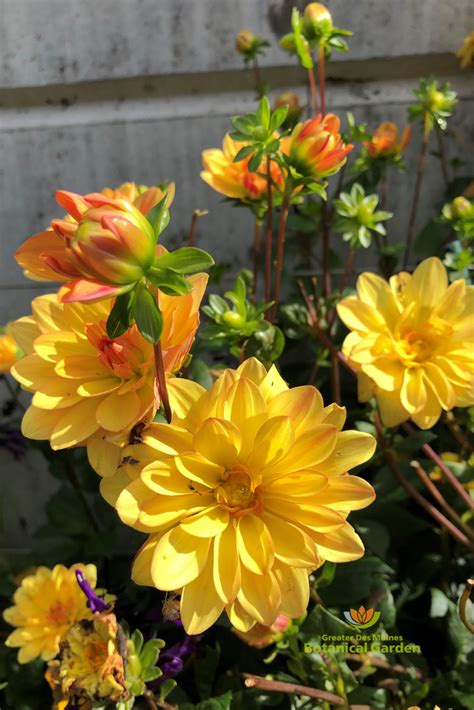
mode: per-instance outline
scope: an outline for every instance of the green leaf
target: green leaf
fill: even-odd
[[[166,205],[168,199],[168,195],[165,195],[161,201],[154,207],[150,210],[146,216],[153,228],[156,240],[168,225],[170,220],[170,215]]]
[[[173,251],[162,255],[155,260],[152,271],[156,268],[160,269],[171,269],[176,272],[182,274],[191,274],[208,269],[215,264],[214,260],[210,254],[203,250],[195,247],[183,247]]]
[[[271,117],[270,128],[271,132],[276,130],[283,124],[286,119],[288,114],[289,106],[285,104],[277,108],[273,113]]]
[[[161,677],[163,673],[161,669],[156,667],[150,667],[142,670],[142,677],[145,682],[150,682],[156,680]]]
[[[137,291],[134,313],[136,322],[138,329],[145,339],[154,344],[158,342],[163,329],[163,319],[157,303],[154,297],[146,287],[141,286]]]
[[[255,356],[265,364],[269,365],[276,361],[283,351],[285,343],[285,339],[283,333],[278,327],[274,326],[266,321],[262,321],[257,331],[252,334],[245,344],[245,357]]]
[[[107,320],[106,327],[107,335],[111,338],[118,338],[129,329],[133,321],[133,307],[135,294],[134,290],[120,295],[116,299],[114,305]]]
[[[151,639],[146,642],[140,655],[140,662],[143,668],[153,668],[156,664],[161,650],[165,644],[161,639]]]
[[[261,163],[262,159],[262,152],[259,150],[254,153],[250,160],[248,164],[248,168],[250,172],[255,172],[259,167]]]
[[[255,149],[253,145],[249,145],[243,147],[238,151],[233,160],[234,164],[244,159],[254,152]]]
[[[144,639],[142,632],[138,629],[136,629],[133,633],[131,637],[131,641],[133,642],[136,654],[139,656],[141,652],[143,647]]]
[[[271,111],[269,102],[267,97],[263,96],[259,104],[257,109],[256,116],[258,123],[264,128],[268,130],[270,125],[270,117]]]
[[[229,307],[225,299],[220,296],[216,294],[209,294],[209,304],[214,312],[222,314],[228,311]]]
[[[186,278],[172,269],[156,269],[154,268],[148,272],[147,277],[150,281],[167,295],[176,296],[188,293],[192,290],[192,286]]]
[[[353,634],[355,629],[331,613],[321,605],[317,604],[302,624],[300,631],[303,637],[314,639],[314,637],[325,634],[335,636]]]

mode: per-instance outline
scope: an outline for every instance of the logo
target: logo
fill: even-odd
[[[350,625],[360,629],[368,628],[376,624],[380,617],[381,613],[380,611],[376,611],[372,608],[366,610],[362,604],[358,609],[351,608],[350,611],[344,611],[344,618]]]

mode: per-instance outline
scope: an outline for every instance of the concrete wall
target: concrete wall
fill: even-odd
[[[232,262],[235,269],[246,261],[252,240],[251,220],[245,211],[228,206],[199,179],[201,150],[220,144],[231,115],[255,108],[252,80],[233,48],[236,31],[246,26],[273,42],[262,64],[264,77],[276,90],[294,88],[306,102],[305,74],[277,45],[277,38],[288,31],[292,0],[19,0],[0,0],[0,323],[26,313],[31,299],[45,287],[25,280],[11,258],[16,247],[28,235],[43,228],[58,211],[52,195],[57,187],[85,193],[131,180],[153,184],[166,178],[177,182],[177,194],[166,239],[173,246],[183,241],[194,208],[210,209],[210,215],[199,223],[197,241],[219,258]],[[474,101],[468,75],[460,72],[453,54],[474,25],[473,0],[327,0],[336,24],[354,31],[349,54],[336,55],[329,69],[328,108],[342,114],[349,109],[373,128],[382,120],[392,120],[404,126],[412,91],[420,77],[432,73],[452,83],[462,99],[451,127],[450,157],[472,157]],[[391,229],[392,240],[404,237],[414,177],[391,175],[388,208],[398,212]],[[430,156],[419,220],[432,204],[441,200],[443,185],[437,160]],[[21,490],[8,485],[8,471],[20,468],[0,451],[4,488],[9,487],[9,519],[37,514],[24,508]],[[409,169],[416,164],[420,133],[416,132],[406,157]],[[22,537],[21,529],[17,525],[12,534],[16,545]],[[23,472],[25,487],[31,473]]]

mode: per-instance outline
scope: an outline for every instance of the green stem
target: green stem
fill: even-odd
[[[322,42],[319,46],[319,84],[320,94],[321,112],[324,117],[326,113],[325,81],[325,54],[324,45]]]
[[[270,320],[273,322],[276,318],[280,295],[281,284],[284,256],[284,246],[286,234],[286,229],[289,207],[289,197],[285,195],[282,202],[279,221],[278,234],[277,253],[275,267],[276,265],[274,296],[274,303]]]
[[[271,176],[271,168],[270,157],[267,156],[266,164],[267,184],[267,215],[266,230],[265,253],[265,300],[268,305],[271,299],[271,277],[272,255],[273,221],[272,187]]]
[[[403,270],[406,270],[409,263],[411,249],[413,241],[420,196],[421,192],[421,187],[426,165],[426,161],[429,138],[431,130],[430,124],[428,120],[428,115],[426,115],[424,125],[421,148],[420,153],[411,211],[407,231],[407,236],[405,252],[403,262]]]

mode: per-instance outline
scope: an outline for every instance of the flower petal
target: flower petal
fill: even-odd
[[[231,466],[237,462],[242,442],[242,435],[235,425],[230,422],[221,419],[213,418],[208,418],[201,426],[194,436],[194,444],[197,451],[209,460],[221,466]]]
[[[166,591],[172,591],[177,590],[195,580],[202,572],[207,562],[211,538],[198,538],[190,535],[178,526],[165,533],[159,540],[153,556],[151,572],[154,584],[159,589]],[[201,585],[201,596],[205,596]]]
[[[268,573],[272,567],[274,556],[274,545],[270,534],[265,524],[261,518],[250,514],[242,517],[238,520],[237,527],[237,545],[239,554],[241,561],[246,568],[257,575],[264,575]]]
[[[218,619],[224,608],[224,603],[218,595],[214,585],[213,576],[213,552],[211,548],[207,561],[201,574],[193,581],[185,585],[182,591],[180,609],[181,618],[185,631],[190,635],[203,633]]]

